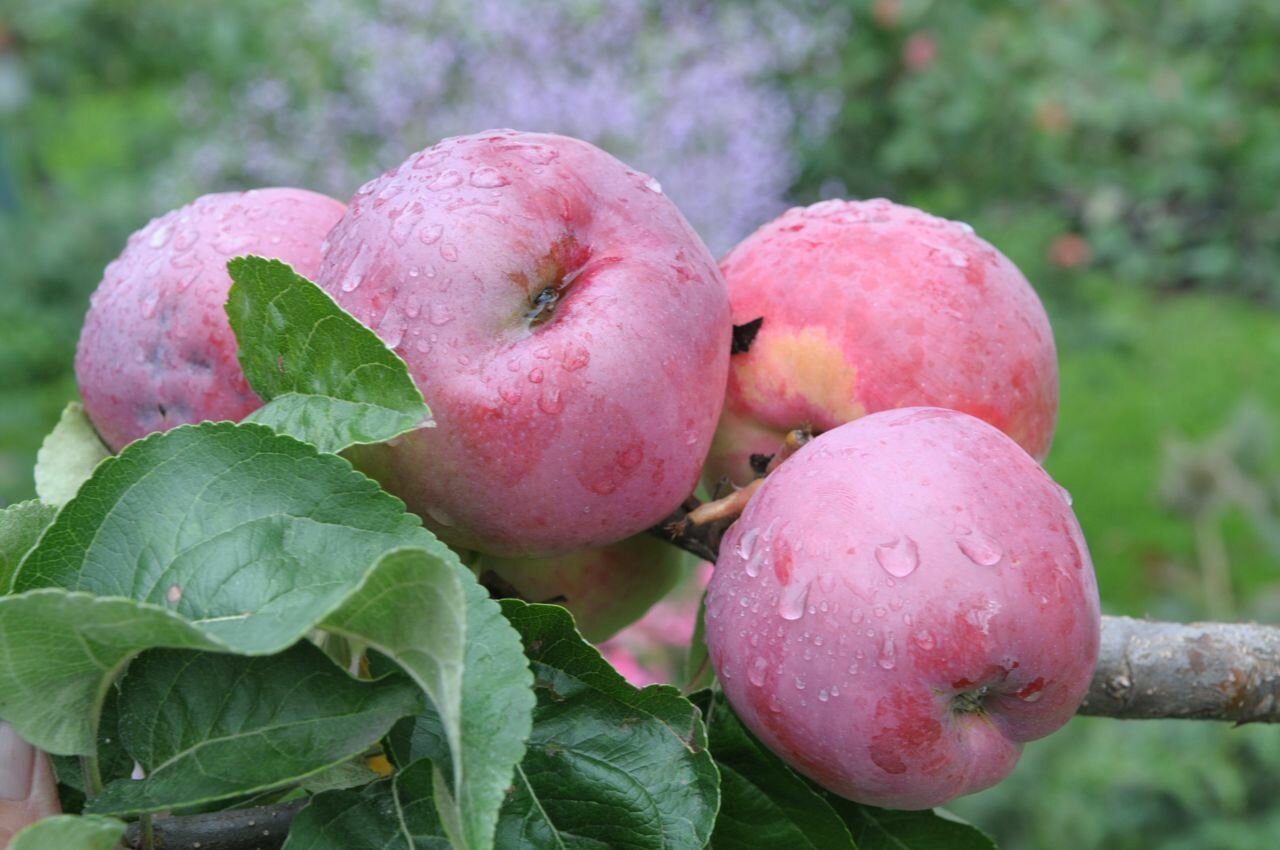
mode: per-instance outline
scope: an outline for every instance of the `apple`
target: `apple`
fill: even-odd
[[[724,477],[742,486],[754,477],[750,456],[774,454],[789,431],[807,426],[820,433],[869,413],[913,405],[940,406],[968,412],[1003,430],[1040,460],[1048,453],[1056,418],[1058,377],[1053,336],[1043,306],[1022,274],[1006,257],[963,225],[881,199],[863,202],[827,201],[785,213],[737,245],[722,261],[736,325],[764,318],[748,350],[733,356],[725,406],[706,468],[709,485]]]
[[[723,404],[731,330],[726,289],[714,259],[657,182],[585,142],[555,135],[494,131],[443,140],[362,187],[331,236],[317,281],[341,306],[377,333],[404,360],[434,414],[436,425],[385,444],[350,450],[352,462],[405,502],[439,536],[457,547],[512,557],[541,557],[614,543],[653,525],[678,506],[694,488]]]
[[[926,809],[997,783],[1015,766],[1023,742],[1048,735],[1070,719],[1087,691],[1099,648],[1099,602],[1091,561],[1068,497],[1031,456],[1000,431],[966,414],[938,408],[908,408],[869,415],[818,436],[768,476],[723,540],[706,601],[706,642],[725,695],[742,721],[789,765],[838,795],[867,804],[897,809]]]
[[[684,571],[685,554],[679,549],[651,535],[641,534],[610,545],[544,558],[505,558],[489,555],[479,555],[473,566],[482,583],[500,588],[504,597],[514,595],[529,602],[549,602],[563,605],[573,614],[580,633],[591,642],[604,641],[640,618],[673,588]]]
[[[94,294],[81,333],[75,359],[76,380],[88,415],[105,443],[114,451],[149,433],[204,420],[239,420],[262,404],[246,382],[238,362],[236,341],[223,308],[231,282],[225,263],[235,256],[253,254],[283,260],[300,273],[313,278],[320,264],[322,241],[346,209],[339,201],[313,192],[289,188],[266,188],[243,192],[207,195],[156,219],[130,236],[122,254],[108,265]]]

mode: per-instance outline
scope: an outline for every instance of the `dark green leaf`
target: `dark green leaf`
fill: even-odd
[[[655,686],[639,690],[626,683],[576,631],[569,615],[560,607],[503,600],[504,611],[520,633],[533,667],[538,701],[526,756],[517,770],[511,792],[500,813],[495,845],[499,847],[702,848],[708,839],[718,803],[717,774],[706,748],[705,733],[696,709],[671,686]],[[440,754],[440,735],[421,717],[410,728],[398,727],[392,737],[393,750],[401,764]]]
[[[399,718],[422,710],[422,694],[407,678],[396,676],[371,682],[358,680],[333,665],[319,649],[304,641],[275,656],[247,658],[240,656],[176,650],[154,650],[135,658],[121,684],[120,729],[127,749],[144,768],[146,779],[113,781],[85,807],[96,813],[121,815],[163,811],[261,791],[292,783],[356,756],[377,741]]]
[[[852,850],[856,847],[849,830],[825,799],[754,738],[741,724],[718,692],[702,691],[693,700],[704,711],[712,753],[722,776],[722,800],[710,846],[719,850],[749,850],[760,847],[784,847],[799,850]]]
[[[904,811],[888,810],[865,806],[827,794],[827,799],[848,826],[860,850],[995,850],[996,844],[982,831],[944,810]]]
[[[239,344],[239,361],[252,388],[268,404],[246,418],[312,443],[324,451],[335,452],[354,444],[383,442],[402,433],[431,424],[430,413],[403,362],[374,333],[342,310],[324,291],[280,261],[243,256],[227,263],[233,282],[226,309]]]
[[[434,768],[429,760],[422,759],[400,771],[393,777],[373,784],[359,791],[331,791],[316,795],[293,822],[283,850],[452,850],[432,801]]]
[[[101,441],[79,402],[71,402],[65,407],[57,424],[45,438],[38,453],[34,473],[36,492],[41,501],[51,505],[60,506],[71,499],[100,462],[112,453]]]

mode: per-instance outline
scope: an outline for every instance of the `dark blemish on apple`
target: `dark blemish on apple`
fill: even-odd
[[[764,317],[762,316],[740,325],[734,325],[732,329],[731,348],[731,354],[738,354],[748,352],[763,324]]]
[[[754,453],[750,455],[749,462],[752,470],[756,477],[765,477],[768,465],[775,455],[773,454],[760,454]]]

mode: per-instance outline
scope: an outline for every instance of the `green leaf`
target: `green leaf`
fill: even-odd
[[[715,671],[711,664],[708,650],[705,641],[705,594],[699,605],[694,629],[685,663],[683,692],[690,693],[711,686],[715,680]]]
[[[44,440],[38,452],[34,473],[36,491],[41,502],[60,507],[74,496],[84,481],[88,479],[99,462],[112,454],[102,442],[79,402],[70,402],[64,409],[58,422]]]
[[[239,344],[239,361],[252,388],[267,404],[246,418],[315,444],[323,451],[336,452],[351,445],[382,442],[416,428],[432,426],[429,410],[403,362],[371,331],[341,309],[324,291],[280,261],[249,257],[231,259],[227,266],[233,279],[226,310]]]
[[[281,654],[250,658],[221,654],[174,650],[148,651],[134,660],[121,683],[120,728],[126,748],[146,771],[146,779],[113,781],[85,806],[87,811],[103,814],[128,815],[198,805],[288,785],[350,759],[375,743],[399,718],[422,711],[422,693],[408,679],[398,675],[376,681],[360,681],[337,667],[317,648],[304,640]]]
[[[283,850],[452,850],[432,800],[433,776],[437,773],[429,759],[422,759],[410,765],[391,778],[372,784],[359,791],[331,791],[316,795],[292,822]]]
[[[32,500],[13,505],[0,511],[0,597],[9,591],[13,578],[22,559],[35,545],[43,531],[52,523],[57,512],[57,507]]]
[[[111,818],[92,816],[59,815],[40,820],[28,826],[15,835],[9,845],[9,850],[113,850],[124,835],[127,826],[122,822]]]
[[[534,706],[533,679],[519,634],[504,616],[502,610],[474,580],[463,584],[466,594],[466,629],[460,735],[459,743],[453,746],[437,712],[429,710],[416,718],[399,723],[388,740],[402,742],[399,751],[391,754],[402,767],[426,756],[435,765],[434,800],[443,830],[461,847],[477,850],[492,847],[495,825],[516,765],[523,759]],[[459,563],[457,569],[472,575]],[[461,760],[452,755],[461,751]]]
[[[785,847],[797,850],[855,850],[855,844],[849,830],[821,793],[815,791],[745,729],[718,692],[703,691],[693,697],[706,719],[711,750],[722,777],[721,804],[710,846],[716,850],[751,850],[758,847]]]
[[[454,555],[389,496],[343,460],[261,426],[209,423],[182,427],[138,441],[102,464],[19,566],[14,585],[28,592],[0,599],[0,715],[46,751],[68,754],[93,752],[96,710],[109,683],[132,656],[148,648],[200,649],[254,655],[281,651],[317,627],[331,627],[383,649],[408,671],[445,713],[448,728],[457,728],[461,669],[462,586],[484,593]],[[378,617],[378,605],[396,600],[396,619]]]
[[[368,766],[364,755],[348,760],[301,780],[300,787],[313,794],[336,790],[359,788],[381,779],[382,775]]]
[[[697,710],[671,686],[655,686],[640,690],[626,683],[576,631],[570,616],[560,607],[503,600],[503,610],[520,634],[533,667],[538,701],[527,751],[515,775],[513,787],[501,810],[495,840],[496,847],[552,848],[561,846],[699,848],[708,840],[718,803],[717,780]],[[426,717],[398,725],[389,740],[398,763],[408,764],[420,757],[438,758],[441,747],[438,735]]]
[[[848,826],[860,850],[995,850],[996,846],[993,840],[982,831],[944,810],[900,811],[875,808],[855,803],[824,792],[828,801]]]

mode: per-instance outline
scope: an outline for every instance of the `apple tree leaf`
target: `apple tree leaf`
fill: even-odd
[[[111,455],[110,449],[104,445],[79,402],[70,402],[64,409],[56,426],[44,439],[38,452],[34,471],[35,487],[39,499],[46,504],[60,506],[71,499],[100,462]]]
[[[715,850],[751,850],[758,847],[786,847],[798,850],[856,850],[861,844],[855,844],[849,829],[822,794],[812,788],[750,734],[733,713],[720,693],[705,690],[694,695],[693,701],[702,711],[707,725],[711,751],[720,772],[722,801],[709,847]]]
[[[432,426],[430,412],[405,365],[375,334],[339,307],[328,294],[281,261],[242,256],[227,263],[233,282],[225,308],[239,344],[239,360],[251,387],[267,403],[244,421],[258,422],[316,445],[323,451],[336,452],[351,445],[382,442],[415,428]]]
[[[23,557],[34,547],[43,531],[52,523],[57,512],[57,507],[31,499],[0,510],[0,597],[8,592],[14,575]]]
[[[294,819],[282,850],[452,850],[432,800],[434,777],[438,774],[430,760],[423,758],[399,771],[392,777],[372,784],[362,789],[330,791],[316,795]]]
[[[495,843],[499,847],[547,848],[577,846],[649,848],[702,848],[708,840],[718,804],[718,778],[706,745],[705,732],[696,709],[671,686],[653,686],[640,690],[626,683],[577,632],[568,613],[562,607],[503,600],[503,610],[520,634],[532,666],[537,704],[527,749],[499,815]],[[413,765],[420,757],[439,758],[443,742],[430,713],[397,724],[388,742],[398,764]],[[399,803],[409,802],[401,793]]]
[[[403,510],[403,506],[340,458],[259,425],[204,423],[149,436],[102,463],[21,563],[14,578],[15,595],[0,598],[0,715],[40,748],[63,754],[94,752],[94,723],[105,689],[131,657],[148,648],[200,649],[250,655],[271,654],[290,646],[314,628],[327,626],[355,635],[365,628],[367,643],[383,648],[429,693],[456,738],[461,684],[462,581],[475,582],[453,553]],[[398,620],[379,622],[369,609],[399,596]]]
[[[876,808],[855,803],[824,792],[828,800],[848,826],[860,850],[995,850],[996,846],[993,840],[979,829],[945,810],[901,811]]]
[[[123,822],[110,818],[92,815],[57,815],[34,822],[23,829],[14,836],[8,846],[9,850],[113,850],[125,834],[126,826]]]
[[[147,775],[141,780],[122,779],[110,783],[86,805],[86,811],[102,814],[127,815],[200,805],[291,784],[351,759],[375,743],[400,718],[423,710],[423,693],[407,678],[398,674],[375,681],[361,681],[336,666],[316,647],[304,640],[284,652],[260,658],[182,650],[155,650],[141,654],[131,664],[120,685],[120,732],[125,746]]]

